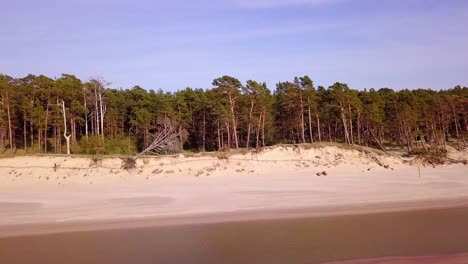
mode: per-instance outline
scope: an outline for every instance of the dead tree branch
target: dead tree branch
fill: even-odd
[[[65,137],[66,141],[67,151],[67,155],[70,155],[70,139],[71,135],[69,133],[67,136],[67,126],[66,113],[65,104],[63,100],[60,101],[62,102],[57,101],[58,106],[60,106],[64,121],[64,132],[63,136]]]
[[[136,156],[134,158],[135,160],[141,156],[147,154],[154,154],[158,155],[179,153],[182,149],[183,140],[182,139],[182,130],[179,123],[173,120],[166,118],[162,123],[158,131],[153,134],[152,139],[153,137],[152,143]]]

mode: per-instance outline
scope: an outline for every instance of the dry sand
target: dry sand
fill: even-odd
[[[0,159],[0,237],[23,234],[54,232],[109,227],[123,219],[129,224],[148,222],[152,224],[168,224],[238,220],[257,218],[295,217],[299,215],[315,215],[400,210],[441,206],[468,205],[468,166],[461,164],[445,165],[436,167],[406,162],[399,157],[385,156],[331,146],[309,149],[290,147],[277,147],[268,149],[259,154],[254,153],[233,155],[226,159],[208,156],[192,157],[179,156],[175,157],[151,158],[147,157],[138,160],[136,169],[128,171],[121,168],[122,160],[118,158],[106,158],[96,161],[90,158],[37,156]],[[457,158],[467,158],[466,152],[459,152]]]

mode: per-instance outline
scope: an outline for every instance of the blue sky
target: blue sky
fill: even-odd
[[[72,73],[85,81],[93,76],[102,76],[116,88],[129,88],[137,84],[147,89],[160,89],[174,91],[188,87],[210,88],[213,79],[222,75],[232,75],[244,82],[249,79],[267,82],[271,90],[278,81],[291,80],[294,76],[309,75],[317,85],[328,86],[337,81],[348,83],[354,89],[389,87],[394,89],[413,88],[445,89],[460,84],[468,87],[468,1],[464,0],[226,0],[201,0],[197,1],[175,0],[166,1],[156,0],[41,0],[4,0],[0,5],[0,72],[21,78],[29,73],[58,77],[62,73]]]

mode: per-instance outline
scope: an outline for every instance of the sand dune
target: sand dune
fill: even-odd
[[[225,214],[224,220],[234,218],[238,215],[249,217],[271,217],[281,210],[283,215],[302,213],[314,213],[349,212],[359,207],[366,210],[391,210],[397,208],[411,208],[436,205],[443,206],[468,202],[468,174],[466,165],[456,164],[433,167],[405,161],[398,157],[341,148],[334,146],[316,148],[278,147],[268,149],[259,154],[251,153],[217,157],[206,155],[195,157],[178,156],[174,157],[145,157],[137,161],[137,168],[129,171],[122,169],[122,158],[110,158],[97,159],[74,157],[20,157],[0,159],[0,236],[25,231],[24,226],[38,224],[64,224],[123,219],[168,219],[183,218],[187,221],[202,221],[203,215]]]

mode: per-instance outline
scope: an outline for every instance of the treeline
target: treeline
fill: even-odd
[[[22,149],[32,152],[55,153],[67,153],[66,143],[70,144],[71,153],[104,154],[129,154],[137,152],[151,143],[153,134],[168,120],[177,122],[184,148],[189,150],[200,151],[224,150],[232,148],[254,148],[281,143],[303,143],[329,141],[370,146],[384,149],[391,146],[403,147],[410,151],[416,149],[437,148],[444,149],[448,143],[460,148],[465,147],[465,138],[468,134],[468,88],[458,86],[452,89],[437,91],[424,89],[395,91],[387,88],[358,91],[350,88],[346,84],[338,82],[326,88],[321,86],[315,87],[313,81],[307,76],[295,78],[291,81],[278,83],[272,93],[265,84],[250,80],[243,84],[235,78],[226,76],[215,79],[210,89],[196,89],[188,88],[173,93],[161,91],[146,90],[138,86],[128,89],[111,89],[103,79],[97,78],[84,82],[72,75],[64,74],[59,78],[54,79],[44,76],[29,75],[23,78],[13,78],[7,75],[0,75],[1,102],[0,107],[0,151]]]

